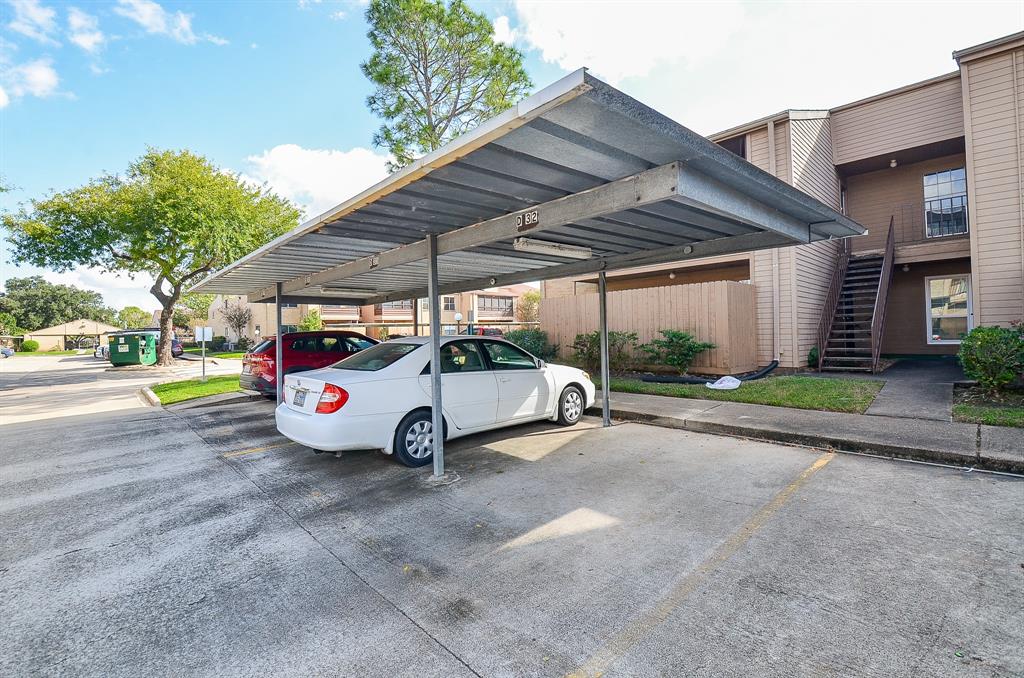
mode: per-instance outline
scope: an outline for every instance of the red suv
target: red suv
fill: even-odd
[[[287,374],[326,367],[379,342],[359,333],[350,331],[317,331],[284,334],[283,355],[283,373]],[[253,390],[269,396],[275,395],[275,369],[276,341],[273,336],[260,343],[244,356],[240,384],[243,389]]]

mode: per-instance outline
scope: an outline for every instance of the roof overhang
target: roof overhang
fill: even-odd
[[[440,290],[448,293],[622,268],[797,244],[862,234],[864,229],[844,215],[580,70],[566,77],[445,146],[203,280],[191,291],[243,295],[253,302],[271,300],[280,282],[284,300],[312,303],[364,304],[425,296],[429,235],[437,236]],[[518,238],[527,238],[540,247],[516,247]]]

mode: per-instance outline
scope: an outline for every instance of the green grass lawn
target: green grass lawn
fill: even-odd
[[[241,359],[247,354],[244,351],[240,352],[236,351],[232,352],[226,351],[221,351],[217,352],[213,351],[208,348],[206,355],[209,358]],[[199,355],[203,354],[201,348],[188,348],[183,351],[190,354]]]
[[[957,388],[954,393],[955,401],[953,408],[953,419],[958,421],[999,426],[1018,427],[1024,428],[1024,392],[1011,390],[1003,393],[998,400],[993,400],[981,389],[974,387],[970,388]]]
[[[187,380],[162,384],[152,387],[152,391],[160,400],[161,404],[167,405],[210,395],[240,391],[238,375],[210,376],[205,383],[198,380]]]
[[[66,350],[64,351],[45,351],[23,352],[16,352],[13,357],[29,357],[52,356],[58,356],[77,355],[79,351],[73,350]],[[91,353],[91,351],[86,351],[87,353]]]
[[[796,408],[854,413],[863,413],[871,403],[883,385],[882,381],[825,378],[801,376],[779,376],[745,382],[737,389],[729,391],[720,391],[708,388],[701,384],[662,384],[643,382],[636,379],[612,378],[610,386],[612,391],[768,405]]]

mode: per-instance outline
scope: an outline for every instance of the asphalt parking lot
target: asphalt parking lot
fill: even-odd
[[[428,482],[429,469],[409,470],[375,451],[317,456],[277,435],[270,402],[174,411],[140,408],[6,424],[0,430],[0,618],[0,674],[45,675],[646,676],[1014,676],[1024,672],[1024,481],[1016,478],[865,458],[628,424],[602,430],[593,418],[570,430],[539,423],[452,442],[447,460],[461,480],[441,487]]]

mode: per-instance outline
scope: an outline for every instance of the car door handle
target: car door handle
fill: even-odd
[[[499,377],[499,382],[506,383],[511,382],[511,379],[507,377],[501,377],[500,379]]]

